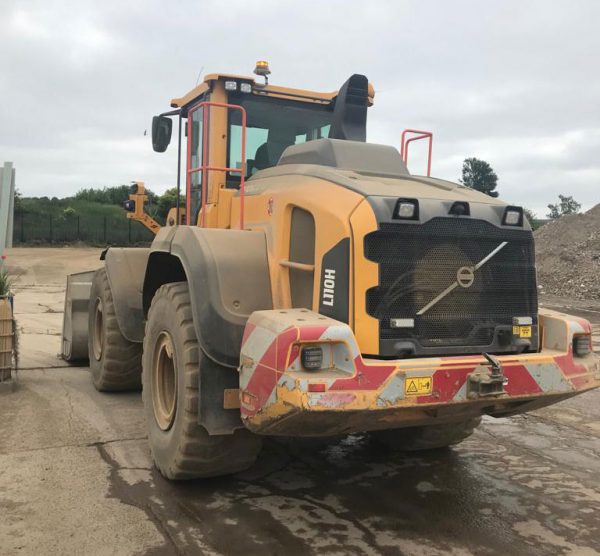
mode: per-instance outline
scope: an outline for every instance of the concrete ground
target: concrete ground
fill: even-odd
[[[235,477],[180,483],[168,483],[153,469],[145,437],[140,394],[104,395],[93,390],[86,368],[67,367],[58,357],[66,273],[96,268],[99,249],[22,249],[10,250],[7,263],[17,274],[16,316],[21,330],[19,386],[15,393],[0,395],[0,554],[405,554],[410,555],[461,554],[600,555],[600,391],[591,392],[535,413],[508,419],[487,419],[470,439],[450,450],[422,455],[394,455],[372,444],[367,436],[353,435],[320,451],[303,442],[268,441],[256,467]],[[580,303],[572,308],[600,325],[600,310]],[[547,303],[557,308],[572,304],[554,298]]]

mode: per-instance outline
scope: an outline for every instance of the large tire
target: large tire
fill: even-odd
[[[141,390],[141,366],[142,344],[131,342],[122,335],[116,317],[114,303],[107,276],[106,271],[103,267],[96,272],[91,286],[88,328],[88,351],[93,384],[97,390],[104,392]]]
[[[377,441],[396,451],[416,451],[438,449],[458,444],[473,434],[474,430],[481,423],[481,418],[477,417],[464,421],[445,424],[384,430],[371,433]]]
[[[149,442],[155,464],[163,476],[169,479],[180,480],[231,474],[248,468],[254,463],[261,447],[261,439],[243,428],[230,435],[211,436],[198,422],[198,395],[199,373],[208,366],[216,364],[205,356],[198,343],[193,322],[188,284],[184,282],[165,284],[155,293],[149,312],[144,340],[143,361],[143,399]]]

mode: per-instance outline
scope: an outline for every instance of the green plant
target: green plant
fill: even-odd
[[[6,296],[12,294],[12,280],[8,273],[5,269],[0,268],[0,296]]]

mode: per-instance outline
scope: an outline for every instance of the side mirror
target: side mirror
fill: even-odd
[[[172,133],[172,121],[169,117],[163,116],[154,116],[152,122],[152,138],[153,150],[157,152],[165,152],[170,142]]]

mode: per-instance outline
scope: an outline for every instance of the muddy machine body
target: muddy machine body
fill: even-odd
[[[261,81],[269,74],[267,64],[257,64],[258,78],[212,74],[186,96],[172,100],[172,110],[153,119],[153,148],[164,152],[175,131],[179,151],[186,161],[180,182],[186,193],[161,227],[143,213],[144,189],[138,182],[126,209],[157,234],[150,248],[108,248],[97,271],[69,277],[63,338],[64,356],[70,360],[89,358],[94,384],[102,391],[142,389],[151,450],[157,466],[166,477],[180,479],[232,473],[253,464],[264,435],[325,436],[370,431],[382,441],[397,449],[428,449],[454,444],[469,436],[483,415],[506,416],[546,406],[600,385],[600,361],[591,349],[591,326],[586,320],[538,308],[533,236],[523,210],[463,186],[428,176],[415,176],[407,168],[408,147],[414,139],[427,139],[431,156],[431,133],[407,130],[401,149],[366,142],[367,113],[375,92],[364,76],[354,74],[337,92],[323,93],[276,86]]]

